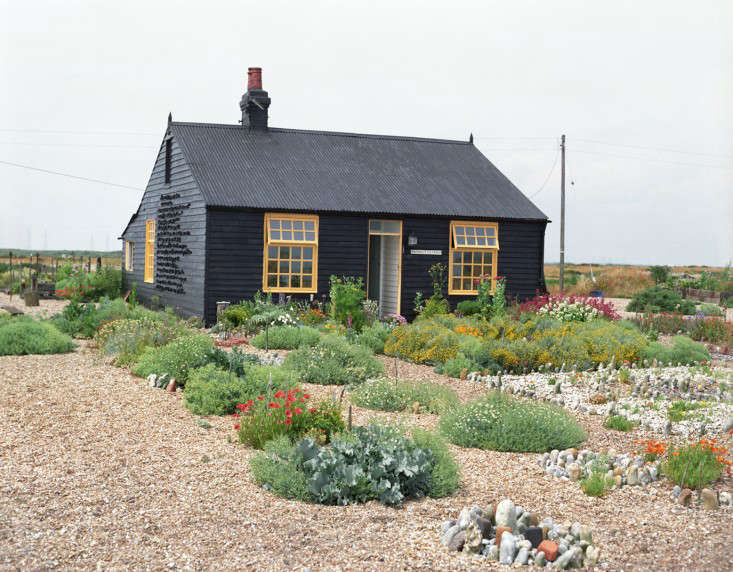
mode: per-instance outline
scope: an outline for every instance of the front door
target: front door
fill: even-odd
[[[379,303],[380,317],[384,318],[389,314],[400,314],[401,279],[402,221],[386,220],[369,220],[369,244],[367,294],[368,298]]]

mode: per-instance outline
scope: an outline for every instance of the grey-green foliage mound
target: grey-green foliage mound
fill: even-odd
[[[386,505],[400,505],[406,499],[423,497],[427,495],[442,496],[452,493],[458,485],[458,468],[440,438],[423,434],[417,439],[410,439],[399,429],[387,426],[371,425],[354,428],[352,432],[343,434],[327,446],[320,446],[307,438],[293,447],[281,439],[266,447],[265,452],[253,456],[250,463],[256,481],[262,486],[282,496],[326,504],[354,504],[376,499]]]
[[[296,387],[291,373],[279,367],[252,365],[245,368],[242,377],[231,371],[221,369],[212,364],[202,367],[191,370],[184,388],[184,404],[191,412],[198,415],[224,415],[234,413],[238,404],[242,404],[261,395],[266,395],[269,388],[273,393],[281,389],[287,390]]]
[[[316,329],[305,326],[300,327],[290,326],[276,326],[270,328],[266,331],[262,331],[252,338],[250,344],[258,348],[263,349],[267,346],[268,349],[295,349],[303,345],[312,346],[318,343],[322,335]]]
[[[147,347],[133,370],[136,375],[146,377],[152,373],[159,375],[166,373],[173,377],[181,385],[185,385],[190,370],[205,365],[209,360],[209,356],[213,348],[213,340],[206,334],[197,334],[180,337],[161,347]]]
[[[61,332],[49,323],[39,322],[23,317],[10,317],[0,320],[0,355],[52,354],[70,352],[75,346],[71,337]]]
[[[334,334],[321,337],[317,345],[310,347],[302,346],[288,355],[285,360],[283,366],[296,372],[302,382],[329,385],[359,384],[369,378],[381,375],[384,366],[368,347],[352,344]]]
[[[577,446],[587,438],[586,433],[574,418],[562,408],[553,404],[521,401],[498,392],[492,392],[484,397],[451,410],[441,417],[440,428],[443,434],[455,445],[499,451],[526,452],[540,452]]]
[[[410,408],[417,402],[422,410],[431,413],[439,414],[457,405],[459,401],[455,392],[450,388],[440,384],[427,381],[414,381],[380,377],[368,380],[353,391],[350,397],[351,401],[358,406],[376,410],[389,411],[402,411]]]

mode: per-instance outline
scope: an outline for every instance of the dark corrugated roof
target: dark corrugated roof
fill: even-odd
[[[172,122],[170,128],[209,206],[372,213],[458,216],[506,219],[547,220],[546,216],[526,197],[471,143],[443,140],[270,128],[266,130],[256,130],[230,125]]]

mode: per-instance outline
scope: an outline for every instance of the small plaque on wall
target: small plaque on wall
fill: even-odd
[[[411,249],[409,254],[419,255],[423,255],[438,256],[442,255],[442,250],[427,250],[415,249]]]

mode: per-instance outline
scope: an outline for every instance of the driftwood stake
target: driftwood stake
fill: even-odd
[[[684,489],[684,485],[686,477],[691,460],[689,458],[688,460],[680,482],[680,487]]]
[[[702,480],[702,466],[703,462],[701,461],[700,460],[699,466],[698,487],[698,502],[702,501],[701,500]]]
[[[348,431],[351,432],[352,428],[352,406],[350,403],[348,413]]]

